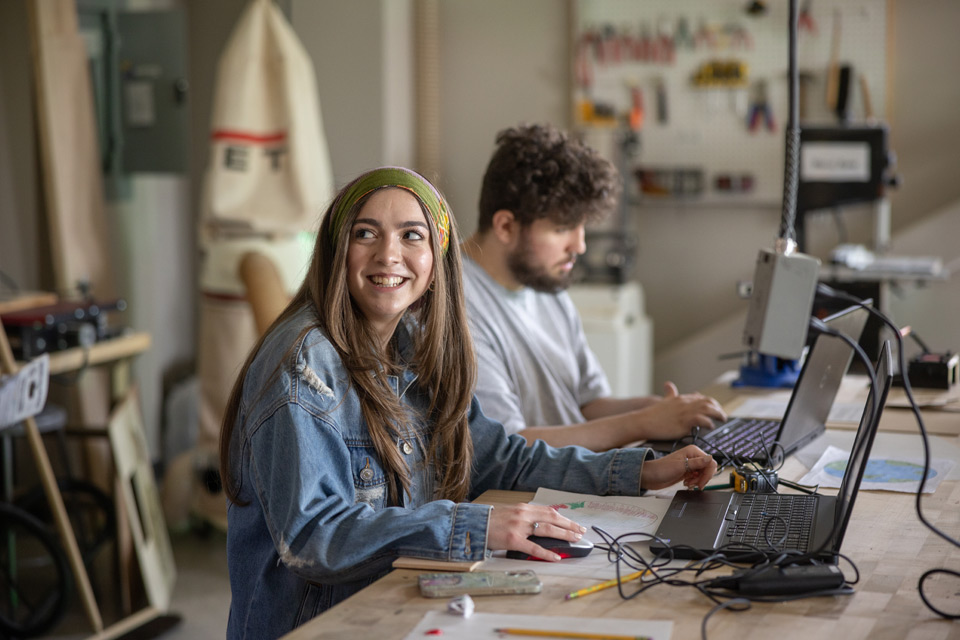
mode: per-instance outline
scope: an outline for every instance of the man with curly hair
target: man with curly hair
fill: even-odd
[[[481,189],[477,232],[464,243],[464,275],[468,316],[478,358],[477,396],[485,413],[503,424],[508,433],[519,433],[531,444],[538,438],[553,446],[579,445],[600,451],[647,439],[679,439],[696,426],[711,428],[714,419],[726,419],[717,400],[698,394],[679,394],[674,384],[666,383],[664,396],[613,398],[604,372],[586,342],[579,316],[567,292],[575,260],[585,252],[585,223],[604,217],[614,208],[621,191],[620,179],[612,164],[592,149],[550,125],[534,125],[506,129],[498,134],[496,148],[485,173]]]

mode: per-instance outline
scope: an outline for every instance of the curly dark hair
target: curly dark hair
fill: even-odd
[[[588,146],[550,125],[534,124],[505,129],[497,134],[497,147],[488,165],[482,184],[479,205],[478,231],[482,233],[491,228],[494,212],[503,209],[511,211],[524,227],[541,218],[547,218],[561,225],[572,226],[604,217],[613,209],[622,189],[620,177],[613,165]]]

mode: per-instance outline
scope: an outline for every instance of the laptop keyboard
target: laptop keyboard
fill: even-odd
[[[772,447],[779,429],[780,421],[764,419],[739,418],[725,424],[716,436],[707,439],[707,443],[719,454],[734,457],[766,457],[764,450]]]
[[[733,523],[726,529],[726,543],[744,543],[763,549],[772,545],[779,549],[787,549],[805,551],[808,547],[814,518],[816,511],[817,497],[808,495],[783,495],[775,493],[767,494],[744,494],[736,513],[727,515],[728,520],[733,518]],[[787,536],[784,542],[780,542],[786,525]]]

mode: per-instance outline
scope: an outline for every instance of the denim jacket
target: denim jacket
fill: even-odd
[[[228,505],[228,560],[232,594],[227,638],[262,639],[280,637],[387,573],[398,555],[460,562],[485,559],[490,506],[434,499],[435,473],[426,465],[422,443],[429,443],[430,424],[417,419],[416,433],[397,441],[411,469],[412,491],[402,496],[403,506],[388,506],[387,481],[361,413],[359,399],[337,352],[317,327],[313,308],[305,307],[267,336],[244,381],[241,407],[231,444],[234,476],[244,506]],[[468,415],[475,456],[470,489],[471,500],[489,489],[535,490],[541,486],[590,494],[637,495],[645,449],[616,450],[598,455],[580,447],[552,448],[539,441],[529,447],[521,436],[506,436],[501,425],[485,417],[475,399]],[[418,386],[416,373],[408,369],[390,380],[394,390],[415,416],[424,416],[429,398]],[[413,352],[409,329],[402,322],[396,334],[401,355]],[[302,328],[315,326],[299,339]]]

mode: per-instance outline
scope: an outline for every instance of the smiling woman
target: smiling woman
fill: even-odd
[[[347,272],[348,290],[353,300],[373,327],[383,345],[391,338],[403,314],[424,295],[433,279],[433,256],[430,243],[430,233],[426,218],[415,195],[401,188],[384,188],[374,193],[366,200],[352,226],[347,255]]]
[[[529,447],[520,436],[506,436],[502,426],[486,418],[473,396],[476,373],[475,355],[467,326],[458,233],[443,198],[431,184],[414,171],[389,167],[365,173],[342,189],[328,209],[321,224],[308,273],[299,292],[250,353],[236,381],[223,422],[220,447],[221,474],[229,503],[227,544],[232,597],[227,636],[231,638],[274,638],[287,632],[381,577],[399,555],[441,560],[482,561],[493,549],[513,550],[551,561],[560,557],[527,538],[531,533],[572,542],[581,539],[584,529],[550,507],[524,504],[498,508],[468,502],[488,489],[534,490],[541,486],[576,492],[632,495],[682,480],[705,483],[716,467],[711,458],[693,447],[645,463],[648,451],[640,448],[596,454],[581,448],[554,449],[541,442]]]

